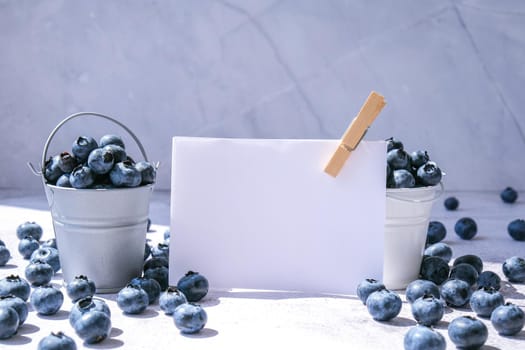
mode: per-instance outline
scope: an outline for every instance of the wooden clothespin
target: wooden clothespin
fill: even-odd
[[[366,133],[369,127],[386,104],[383,96],[373,91],[372,91],[356,117],[355,117],[342,137],[341,142],[337,149],[332,156],[325,168],[325,172],[336,178],[352,151],[354,151]]]

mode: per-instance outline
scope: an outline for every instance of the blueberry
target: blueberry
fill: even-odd
[[[102,341],[108,337],[110,333],[112,328],[111,321],[110,317],[106,313],[99,311],[94,310],[87,312],[83,313],[78,320],[74,323],[74,328],[76,333],[85,343],[90,344],[97,343]]]
[[[80,300],[87,297],[92,297],[96,291],[96,287],[95,283],[86,276],[82,275],[76,276],[75,278],[66,285],[66,292],[70,299],[75,303]]]
[[[56,182],[55,186],[56,185],[58,187],[71,188],[72,186],[70,182],[70,173],[66,173],[62,175],[61,175]]]
[[[446,261],[436,256],[424,256],[421,265],[420,274],[420,278],[434,282],[436,285],[440,285],[447,279],[449,274],[450,268]]]
[[[77,162],[76,158],[69,153],[68,152],[64,152],[59,155],[58,166],[63,173],[69,173],[77,166]]]
[[[445,208],[448,210],[453,211],[457,209],[459,205],[459,200],[455,197],[452,196],[445,199],[444,204]]]
[[[387,144],[387,152],[388,152],[394,149],[404,149],[403,143],[399,140],[398,140],[393,137],[391,137],[385,140]]]
[[[129,284],[127,286],[120,290],[117,296],[117,303],[119,307],[124,313],[131,314],[140,314],[146,309],[149,302],[148,294],[139,285]]]
[[[525,322],[525,316],[523,310],[518,306],[508,302],[504,305],[497,307],[492,313],[490,319],[492,324],[496,330],[500,335],[511,336],[519,333],[523,329]]]
[[[11,256],[10,252],[8,248],[4,246],[0,246],[0,267],[5,266],[9,260],[10,260]]]
[[[425,186],[433,186],[437,185],[441,181],[442,175],[441,169],[437,165],[434,161],[429,161],[417,169],[416,178],[417,182]]]
[[[444,337],[438,332],[429,327],[421,325],[416,325],[418,326],[413,327],[405,334],[404,339],[404,350],[419,350],[423,349],[428,350],[446,350],[446,341]]]
[[[424,254],[426,256],[434,256],[442,258],[446,263],[450,262],[452,255],[452,250],[451,248],[448,244],[441,242],[433,244],[432,244],[425,249]]]
[[[441,295],[445,302],[449,305],[453,307],[461,307],[465,305],[469,302],[472,292],[468,283],[462,280],[454,279],[450,279],[444,283],[441,287]]]
[[[18,246],[18,250],[24,259],[29,259],[34,251],[36,251],[39,247],[40,246],[38,240],[37,240],[31,236],[26,236],[19,241]]]
[[[18,329],[19,325],[19,319],[18,314],[13,308],[9,307],[2,307],[0,310],[0,339],[6,339],[10,338],[15,335]]]
[[[147,232],[150,232],[150,230],[152,222],[150,218],[148,218],[147,221]]]
[[[40,260],[49,264],[53,269],[56,274],[60,269],[60,263],[58,251],[57,249],[50,247],[40,247],[34,251],[31,255],[30,261]]]
[[[463,255],[455,259],[453,263],[453,266],[455,266],[462,263],[466,263],[471,265],[475,268],[479,275],[483,270],[483,263],[482,259],[478,256],[473,254],[466,254],[468,255]]]
[[[49,264],[44,261],[36,259],[32,261],[26,266],[25,271],[25,276],[28,281],[34,286],[40,286],[48,284],[51,280],[54,274],[54,270]]]
[[[467,217],[463,217],[458,220],[455,225],[454,229],[456,233],[461,239],[468,240],[472,239],[477,233],[477,225],[475,221],[471,218]]]
[[[488,330],[484,323],[475,317],[467,316],[460,316],[451,321],[448,327],[448,336],[458,349],[477,349],[481,348],[488,338]]]
[[[76,344],[72,338],[66,335],[62,332],[58,332],[56,333],[52,332],[51,334],[41,339],[38,345],[37,350],[77,350]]]
[[[91,151],[98,148],[98,144],[92,137],[86,136],[79,136],[75,141],[72,146],[72,152],[74,156],[75,156],[79,163],[83,163],[86,162]]]
[[[135,164],[135,168],[138,170],[141,175],[141,185],[151,184],[155,182],[156,176],[156,170],[154,166],[148,162],[144,161],[140,161]]]
[[[30,302],[32,306],[37,312],[38,314],[45,315],[52,315],[58,312],[63,303],[64,299],[63,293],[58,289],[50,285],[35,287],[30,297]]]
[[[151,278],[156,280],[159,284],[161,288],[161,291],[165,291],[169,284],[168,282],[169,280],[169,271],[167,267],[163,266],[159,266],[159,267],[150,268],[144,271],[143,276],[146,278]]]
[[[89,168],[96,174],[104,174],[108,173],[112,170],[114,163],[114,158],[113,153],[109,149],[103,148],[96,148],[89,154],[87,163]]]
[[[510,282],[514,282],[521,283],[525,282],[525,259],[520,257],[514,256],[513,257],[506,259],[502,266],[502,270],[504,274]]]
[[[478,275],[478,280],[477,282],[478,288],[492,288],[496,290],[499,290],[501,286],[501,280],[499,276],[495,273],[491,271],[484,271]]]
[[[129,284],[135,285],[143,289],[147,293],[148,299],[148,304],[152,304],[156,302],[160,297],[161,289],[160,284],[154,279],[142,277],[136,277],[131,280]]]
[[[521,219],[517,219],[510,222],[507,227],[507,230],[509,234],[514,240],[521,241],[525,241],[525,220]]]
[[[432,295],[425,295],[417,299],[411,304],[411,308],[412,314],[415,320],[420,324],[427,326],[435,325],[441,320],[444,314],[444,304],[438,299]]]
[[[390,176],[390,181],[387,185],[387,187],[392,188],[411,188],[415,187],[415,179],[413,175],[407,170],[403,169],[398,169],[393,171],[391,178]]]
[[[114,161],[115,164],[121,162],[125,161],[127,159],[127,155],[126,152],[124,148],[120,146],[112,144],[110,144],[103,147],[104,152],[105,151],[109,151],[112,153]]]
[[[511,187],[507,187],[500,193],[500,197],[503,202],[508,203],[513,203],[517,200],[518,196],[518,194],[516,190],[515,190]]]
[[[389,166],[390,166],[392,170],[404,169],[406,170],[410,169],[410,157],[407,152],[402,149],[398,148],[399,149],[394,149],[390,151],[388,151],[387,156],[387,162]]]
[[[144,260],[148,259],[148,258],[151,254],[151,246],[147,243],[149,242],[145,242],[144,259]]]
[[[163,236],[164,240],[169,240],[170,238],[170,230],[168,229],[164,231]]]
[[[26,320],[28,315],[28,307],[26,302],[20,298],[16,296],[12,295],[8,295],[4,296],[0,296],[0,308],[10,307],[14,309],[18,313],[19,319],[19,326],[23,324]]]
[[[499,306],[504,305],[504,300],[503,296],[499,292],[492,288],[481,288],[472,293],[470,300],[470,305],[472,309],[478,316],[483,317],[490,317],[494,309],[495,309]]]
[[[411,153],[410,154],[410,163],[412,167],[417,169],[429,161],[430,161],[430,158],[427,152],[427,151],[418,150]]]
[[[428,280],[418,279],[410,282],[406,288],[405,294],[406,298],[409,303],[413,303],[417,299],[426,295],[432,295],[436,298],[440,298],[440,291],[438,286],[433,282]]]
[[[371,293],[366,300],[366,304],[368,311],[374,320],[381,321],[387,321],[392,319],[398,315],[401,309],[402,303],[401,299],[398,294],[394,292],[387,289],[383,289]]]
[[[446,231],[444,224],[439,221],[430,221],[428,226],[427,233],[427,244],[432,244],[437,243],[443,240],[446,236],[447,231]]]
[[[140,185],[141,181],[141,176],[140,172],[136,169],[132,163],[128,161],[124,161],[115,164],[113,168],[109,173],[112,184],[117,187],[135,187]]]
[[[36,241],[40,240],[43,234],[43,231],[41,226],[35,222],[32,222],[28,221],[21,224],[17,227],[16,232],[18,239],[22,239],[26,237],[26,236],[30,236],[34,238]]]
[[[169,245],[162,243],[158,243],[158,245],[151,248],[151,253],[152,257],[163,257],[169,259]]]
[[[74,328],[74,324],[80,319],[82,315],[88,312],[94,311],[98,311],[104,313],[109,317],[111,317],[111,313],[110,309],[104,300],[97,298],[91,297],[87,297],[83,298],[76,302],[73,306],[70,312],[69,318],[69,322]]]
[[[59,166],[60,157],[61,156],[58,155],[51,157],[44,163],[44,176],[48,183],[54,184],[57,180],[63,173]]]
[[[125,149],[125,145],[121,137],[117,135],[109,134],[102,136],[99,142],[99,146],[102,147],[109,145],[116,145],[121,147]]]
[[[50,247],[56,249],[58,249],[57,246],[55,237],[47,240],[41,244],[41,247]]]
[[[69,180],[72,187],[79,189],[87,188],[94,184],[95,178],[93,171],[87,166],[79,165],[74,169],[70,175]]]
[[[0,280],[0,296],[12,295],[16,296],[20,298],[24,301],[28,301],[27,300],[30,294],[30,289],[31,291],[30,285],[26,280],[21,278],[17,275],[10,275]]]
[[[172,315],[174,311],[178,306],[182,304],[187,303],[187,300],[184,294],[175,287],[170,285],[160,296],[159,302],[160,308],[164,311],[166,315]]]
[[[182,333],[186,333],[191,334],[199,332],[205,325],[207,321],[207,315],[205,311],[201,306],[189,303],[185,303],[180,305],[174,310],[173,317],[176,326]]]
[[[379,290],[386,289],[385,285],[377,280],[373,279],[366,279],[359,283],[357,287],[357,295],[362,302],[366,305],[366,300],[371,293]]]
[[[475,268],[471,265],[466,263],[461,263],[459,264],[455,264],[450,271],[449,279],[459,279],[464,281],[468,283],[471,287],[475,285],[478,279],[478,273]]]
[[[181,278],[180,278],[177,284],[177,288],[184,294],[189,302],[195,302],[201,300],[208,292],[209,284],[207,279],[201,274],[197,272],[189,271]]]
[[[169,262],[167,258],[163,257],[155,257],[148,260],[144,263],[143,271],[150,269],[161,267],[166,267],[166,269],[169,265]]]

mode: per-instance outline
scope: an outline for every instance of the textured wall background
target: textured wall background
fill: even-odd
[[[170,148],[172,135],[274,138],[339,138],[371,90],[376,90],[386,97],[388,104],[367,135],[370,140],[395,136],[403,141],[409,150],[426,149],[447,173],[445,184],[449,190],[501,189],[508,185],[525,191],[525,119],[520,104],[524,97],[525,77],[525,2],[520,0],[373,0],[242,0],[130,1],[0,0],[0,141],[1,170],[0,187],[41,189],[41,183],[26,167],[27,160],[38,164],[46,137],[57,123],[71,113],[88,110],[109,114],[127,124],[142,140],[151,160],[161,161],[157,188],[168,189],[170,185]],[[111,130],[110,125],[97,120],[84,120],[68,124],[56,137],[52,149],[68,149],[77,135],[88,134],[97,137]]]

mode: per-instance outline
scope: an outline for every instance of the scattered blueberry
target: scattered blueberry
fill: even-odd
[[[19,319],[19,326],[23,324],[26,320],[28,315],[28,307],[26,302],[20,298],[16,296],[12,295],[8,295],[4,296],[0,296],[0,308],[10,307],[14,309],[18,313]]]
[[[468,240],[472,239],[477,233],[477,225],[475,221],[471,218],[467,217],[463,217],[465,218],[460,218],[456,223],[454,227],[454,229],[456,233],[461,239]]]
[[[449,277],[450,268],[446,261],[436,256],[424,256],[421,265],[420,274],[420,278],[434,282],[436,285],[440,285]]]
[[[131,314],[139,314],[143,312],[147,307],[149,302],[148,295],[139,285],[129,284],[127,286],[120,290],[117,296],[117,303],[119,307],[124,313]]]
[[[15,335],[18,329],[19,325],[19,319],[18,314],[13,308],[9,307],[2,307],[0,310],[0,339],[6,339],[10,338]]]
[[[147,221],[147,232],[150,232],[152,222],[150,218],[148,218]]]
[[[209,284],[207,279],[201,274],[197,272],[189,271],[177,282],[177,287],[186,297],[189,302],[195,302],[201,300],[208,292]]]
[[[94,184],[95,180],[95,175],[91,169],[87,166],[79,165],[74,169],[70,175],[69,180],[72,187],[78,189],[82,189],[87,188]]]
[[[500,197],[503,202],[508,203],[513,203],[517,200],[518,196],[518,194],[516,190],[515,190],[511,187],[507,187],[500,193]]]
[[[357,289],[357,295],[362,302],[366,305],[366,300],[371,293],[379,290],[386,289],[385,285],[381,282],[375,279],[366,279],[364,280],[358,284]]]
[[[510,222],[507,227],[507,230],[509,234],[514,240],[521,241],[525,241],[525,220],[521,219],[517,219]]]
[[[427,233],[427,244],[432,244],[437,243],[443,240],[446,236],[447,231],[446,230],[445,226],[439,221],[430,221],[428,226]]]
[[[392,176],[390,177],[390,181],[387,186],[390,188],[411,188],[415,187],[416,183],[414,176],[407,170],[403,169],[397,169],[392,172]]]
[[[479,275],[483,270],[483,263],[482,259],[478,256],[473,254],[467,254],[459,257],[454,260],[453,265],[454,266],[455,266],[462,263],[466,263],[471,265],[475,268]]]
[[[163,257],[159,257],[155,258],[152,258],[146,261],[144,267],[144,271],[143,276],[147,278],[152,278],[156,280],[159,284],[161,286],[161,290],[164,291],[168,286],[169,275],[168,264],[168,260]]]
[[[96,290],[96,286],[94,282],[84,275],[80,275],[76,277],[66,285],[66,292],[70,299],[75,303],[80,300],[87,297],[91,297],[95,294]]]
[[[504,274],[510,282],[514,282],[521,283],[525,282],[525,259],[520,257],[514,256],[513,257],[506,259],[502,266],[502,270]]]
[[[456,264],[451,268],[449,278],[452,279],[459,279],[464,281],[468,283],[471,287],[475,285],[478,279],[478,273],[475,268],[471,265],[467,263],[459,263],[461,264]]]
[[[478,316],[483,317],[490,317],[493,311],[499,306],[504,305],[504,300],[503,296],[499,292],[492,288],[480,288],[472,293],[470,300],[470,305],[472,309]]]
[[[456,318],[449,324],[448,331],[449,339],[460,349],[477,349],[481,348],[488,338],[488,330],[484,323],[475,317],[467,316],[461,316]]]
[[[491,271],[484,271],[478,275],[478,280],[477,282],[478,288],[492,288],[496,290],[499,290],[501,286],[501,280],[499,276],[495,273]]]
[[[109,173],[112,184],[117,187],[135,187],[140,185],[141,181],[141,176],[140,172],[136,169],[132,163],[128,161],[124,161],[115,164],[113,168]]]
[[[525,316],[523,310],[518,306],[511,303],[507,303],[496,308],[492,313],[490,319],[492,324],[497,331],[501,335],[510,336],[518,334],[523,328],[525,323]]]
[[[18,246],[18,250],[24,259],[28,259],[31,257],[32,253],[38,249],[40,245],[38,241],[39,240],[37,240],[31,236],[26,236],[19,241]]]
[[[435,325],[441,320],[444,314],[444,304],[438,299],[432,295],[425,295],[417,299],[411,304],[411,308],[412,314],[415,320],[420,324],[427,326]]]
[[[440,298],[440,291],[438,286],[433,282],[428,280],[418,279],[410,282],[406,288],[405,294],[406,298],[409,303],[413,303],[417,299],[426,295],[432,295],[436,298]]]
[[[445,208],[450,211],[453,211],[457,209],[459,205],[459,201],[456,197],[452,196],[445,199],[444,204]]]
[[[69,317],[69,321],[72,327],[79,320],[82,315],[88,312],[94,311],[98,311],[104,313],[109,317],[111,317],[111,312],[108,306],[104,300],[98,298],[90,297],[85,297],[76,302],[71,309]]]
[[[131,280],[129,284],[135,285],[143,289],[147,293],[148,299],[148,304],[152,304],[158,301],[161,292],[161,288],[159,283],[154,279],[142,277],[136,277]]]
[[[135,164],[135,167],[139,172],[141,176],[141,185],[145,185],[154,183],[156,178],[156,170],[154,166],[148,162],[144,161],[140,161]]]
[[[445,262],[449,263],[452,257],[453,252],[452,251],[451,247],[447,244],[442,242],[438,242],[430,245],[425,249],[424,254],[424,255],[429,256],[434,256],[442,258]]]
[[[437,185],[441,181],[442,175],[441,169],[437,165],[434,161],[429,161],[418,168],[416,175],[416,179],[418,183],[420,183],[425,186],[433,186]]]
[[[114,163],[114,158],[113,154],[109,149],[103,148],[97,148],[92,151],[89,155],[87,163],[89,168],[96,174],[105,174],[110,172],[113,167]]]
[[[25,276],[28,282],[35,286],[40,286],[48,284],[51,280],[54,274],[54,270],[49,264],[44,261],[36,259],[38,260],[33,260],[26,266],[25,271]]]
[[[154,257],[163,257],[169,259],[169,245],[162,243],[158,243],[157,246],[153,246],[151,249],[151,256]]]
[[[63,303],[64,299],[63,293],[58,289],[50,285],[45,285],[36,287],[31,294],[30,298],[30,302],[32,306],[37,312],[38,314],[45,315],[52,315],[58,312]]]
[[[205,325],[207,321],[207,315],[205,311],[201,306],[189,303],[185,303],[180,305],[174,310],[173,317],[176,326],[182,333],[186,333],[191,334],[199,332]]]
[[[25,301],[29,298],[31,288],[29,283],[25,280],[16,275],[10,275],[0,280],[0,296],[13,295],[18,297]]]
[[[34,222],[28,222],[30,221],[23,223],[18,226],[16,231],[18,239],[22,239],[26,237],[26,236],[30,236],[37,240],[37,241],[41,239],[43,232],[42,227],[38,224]]]
[[[75,141],[72,146],[72,153],[81,164],[87,161],[88,157],[92,150],[96,149],[98,146],[97,142],[91,137],[87,136],[80,136]]]
[[[69,153],[68,152],[64,152],[59,155],[58,164],[58,166],[63,173],[69,173],[77,166],[77,162],[76,158]]]
[[[148,258],[151,254],[151,247],[148,242],[145,242],[144,259],[145,260],[149,259]]]
[[[170,285],[160,296],[159,302],[160,308],[164,311],[166,315],[172,315],[174,311],[178,306],[182,304],[187,303],[187,300],[184,294],[175,287]]]
[[[56,274],[60,269],[60,263],[58,251],[57,249],[50,247],[40,247],[34,251],[31,255],[30,261],[40,260],[49,264],[53,269]]]
[[[37,350],[77,350],[76,344],[72,338],[66,335],[62,332],[58,332],[56,333],[52,332],[51,334],[41,339],[38,345]]]
[[[405,334],[404,339],[404,349],[407,350],[446,350],[446,342],[445,338],[441,334],[430,327],[425,326],[421,325],[416,325],[418,326],[413,327]]]
[[[381,321],[387,321],[392,319],[398,315],[401,310],[402,303],[401,299],[398,294],[394,292],[387,289],[383,289],[371,293],[366,300],[366,304],[368,311],[374,320]]]
[[[9,260],[10,260],[11,256],[9,249],[3,245],[1,246],[0,247],[0,267],[5,266]]]
[[[83,313],[78,320],[74,323],[74,328],[76,333],[85,343],[90,344],[97,343],[102,341],[108,337],[110,333],[112,328],[111,321],[110,317],[106,313],[99,311],[94,310],[87,312]]]
[[[468,283],[462,280],[454,279],[450,279],[444,283],[441,287],[441,295],[444,301],[449,305],[453,307],[461,307],[465,305],[469,302],[472,292]]]

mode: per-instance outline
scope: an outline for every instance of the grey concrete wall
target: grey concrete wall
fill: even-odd
[[[170,148],[172,135],[273,138],[339,138],[371,90],[376,90],[386,97],[388,104],[367,135],[371,140],[394,136],[404,141],[408,150],[426,149],[447,173],[445,184],[451,190],[500,189],[508,185],[525,191],[525,120],[521,104],[525,82],[525,2],[520,0],[358,0],[241,0],[131,1],[0,0],[0,146],[1,165],[0,188],[40,189],[41,183],[26,167],[27,160],[38,164],[46,137],[57,123],[71,113],[88,110],[112,115],[129,126],[141,139],[151,159],[162,163],[158,176],[158,188],[168,189],[170,185]],[[66,126],[57,134],[50,152],[69,148],[76,135],[87,134],[98,137],[112,130],[111,125],[99,121],[82,120]]]

